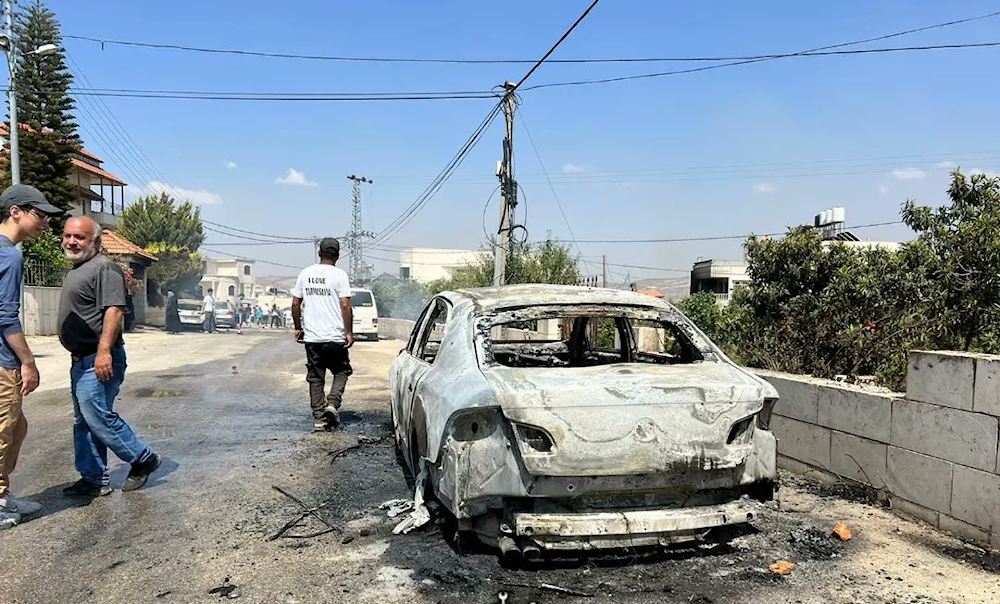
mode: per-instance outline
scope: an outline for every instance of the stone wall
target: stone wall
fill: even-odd
[[[884,490],[891,498],[894,509],[919,518],[958,536],[1000,549],[1000,449],[997,442],[1000,431],[1000,357],[959,353],[911,351],[906,394],[879,394],[818,379],[761,371],[757,372],[775,386],[781,398],[775,408],[771,426],[778,440],[779,466],[796,471],[815,468]]]

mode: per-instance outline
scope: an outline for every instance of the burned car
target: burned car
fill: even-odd
[[[635,292],[570,286],[520,285],[441,293],[430,301],[391,369],[391,410],[396,442],[403,466],[420,479],[421,496],[436,500],[451,516],[459,535],[498,547],[507,556],[533,558],[547,551],[653,546],[703,538],[712,528],[748,522],[775,493],[776,442],[768,426],[777,393],[767,382],[733,364],[694,324],[667,302]]]

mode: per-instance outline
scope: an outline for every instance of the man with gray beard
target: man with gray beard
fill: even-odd
[[[105,495],[111,492],[107,460],[107,448],[132,467],[121,490],[131,491],[142,487],[161,462],[160,456],[142,442],[125,421],[112,409],[126,371],[126,355],[121,332],[126,302],[125,278],[122,271],[115,262],[101,253],[101,227],[89,217],[73,217],[66,222],[62,242],[63,250],[74,265],[63,282],[58,320],[60,342],[72,355],[71,388],[74,410],[74,447],[76,468],[82,478],[63,491],[67,495],[91,497]]]

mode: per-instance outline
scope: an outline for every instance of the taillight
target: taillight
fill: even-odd
[[[466,442],[480,440],[491,436],[496,430],[499,424],[498,413],[493,409],[474,409],[458,413],[450,420],[450,436],[456,440]]]
[[[373,318],[372,321],[372,326],[376,328],[377,328],[378,324],[378,320],[377,318]]]
[[[727,439],[727,444],[745,444],[749,442],[752,432],[751,428],[755,417],[748,417],[738,422],[732,426]]]
[[[516,424],[517,433],[521,442],[534,451],[541,453],[551,453],[554,447],[554,442],[551,436],[544,430],[536,427],[523,424]]]

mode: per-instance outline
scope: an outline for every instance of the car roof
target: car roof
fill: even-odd
[[[657,298],[627,290],[564,285],[538,284],[525,284],[494,287],[458,290],[453,292],[442,293],[454,302],[464,298],[470,300],[480,309],[487,312],[505,309],[532,306],[572,304],[605,304],[667,308],[671,308],[667,303]]]

